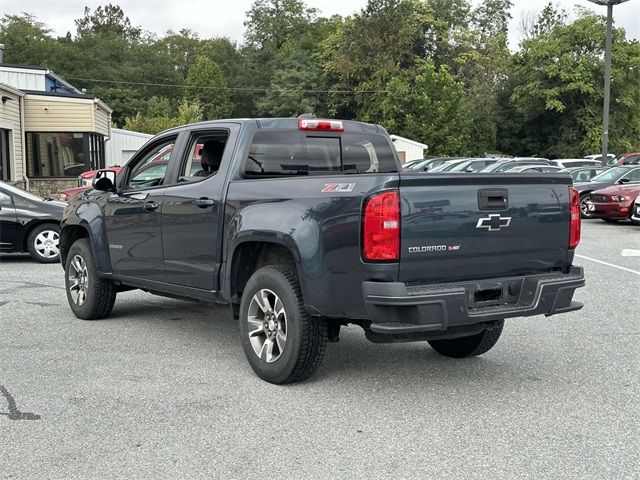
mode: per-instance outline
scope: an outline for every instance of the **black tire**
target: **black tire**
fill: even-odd
[[[66,257],[65,272],[65,288],[70,308],[79,319],[88,320],[96,320],[106,318],[111,312],[115,302],[117,291],[112,282],[98,277],[96,266],[91,247],[88,239],[78,239],[71,247]],[[78,265],[86,266],[86,274],[83,276],[82,288],[71,288],[77,283],[79,271]],[[74,291],[80,296],[81,289],[85,300],[80,303],[79,298],[75,298]]]
[[[328,336],[327,319],[310,317],[305,310],[297,278],[289,268],[281,265],[262,267],[254,273],[247,283],[243,293],[240,308],[240,329],[241,343],[250,366],[259,377],[268,382],[276,384],[285,384],[305,381],[319,368],[325,353]],[[261,292],[267,292],[267,311],[259,309],[257,301]],[[269,353],[265,345],[271,341],[271,353],[276,352],[277,358],[267,361]],[[251,331],[255,334],[250,337],[250,326],[249,313],[251,307],[253,313]],[[283,345],[280,350],[280,333],[284,333]],[[281,310],[277,305],[277,299],[280,301]],[[273,322],[272,328],[266,326]],[[276,315],[279,311],[285,314]],[[274,307],[270,308],[272,302]]]
[[[35,227],[29,234],[27,240],[27,251],[34,260],[40,263],[60,263],[59,242],[60,228],[59,224],[51,223],[46,223]]]
[[[632,218],[630,220],[632,224],[636,226],[640,226],[640,220],[636,220]]]
[[[476,335],[447,340],[436,340],[428,342],[433,349],[441,355],[453,358],[462,358],[478,356],[488,352],[496,344],[500,337],[503,329],[504,321],[500,321],[494,328],[485,330],[481,333]]]
[[[620,221],[616,219],[612,219],[604,218],[602,220],[607,223],[612,224],[616,224]]]
[[[586,203],[590,198],[590,193],[583,193],[580,197],[580,201],[581,215],[583,219],[590,219],[594,218],[594,215],[589,213],[587,209],[586,208]]]

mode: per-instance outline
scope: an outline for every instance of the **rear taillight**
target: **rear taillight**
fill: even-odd
[[[387,191],[371,196],[365,201],[364,210],[363,233],[363,260],[368,261],[385,261],[390,262],[399,260],[400,240],[400,204],[398,191]]]
[[[574,249],[579,245],[581,234],[581,220],[580,197],[579,192],[574,188],[569,188],[570,198],[570,231],[569,248]]]

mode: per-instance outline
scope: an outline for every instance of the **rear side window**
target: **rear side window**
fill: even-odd
[[[299,132],[279,132],[259,131],[254,137],[245,166],[245,174],[250,177],[273,176],[288,176],[367,173],[388,173],[397,172],[396,161],[388,141],[383,136],[360,134],[343,134],[339,136],[321,136]]]

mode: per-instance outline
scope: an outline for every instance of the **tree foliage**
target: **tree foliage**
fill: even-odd
[[[605,24],[603,18],[595,15],[587,15],[568,25],[558,24],[540,35],[524,41],[521,50],[513,58],[510,80],[508,102],[512,109],[509,124],[505,129],[505,139],[511,143],[504,147],[517,153],[536,152],[544,156],[581,156],[588,152],[598,151],[601,140],[601,121],[603,96]],[[610,141],[612,150],[618,152],[632,149],[640,137],[640,120],[637,107],[640,101],[640,43],[626,41],[624,31],[616,29],[614,33],[613,72]]]
[[[603,74],[604,19],[582,8],[572,12],[573,20],[553,2],[530,14],[522,26],[525,38],[515,52],[509,49],[507,38],[513,0],[369,0],[361,10],[348,17],[324,17],[302,0],[255,0],[247,13],[245,39],[240,44],[223,37],[202,38],[188,27],[157,36],[132,23],[120,6],[113,4],[84,9],[75,23],[75,31],[55,38],[48,27],[32,15],[6,16],[0,20],[0,42],[6,45],[5,62],[47,66],[76,86],[98,96],[114,109],[114,124],[152,133],[183,123],[220,117],[293,116],[305,113],[378,122],[394,133],[430,144],[430,153],[479,155],[488,152],[557,157],[577,156],[598,151],[600,142]],[[611,145],[615,152],[640,149],[640,43],[628,40],[623,30],[615,29]]]

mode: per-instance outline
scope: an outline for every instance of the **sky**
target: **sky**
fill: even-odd
[[[107,0],[99,1],[83,0],[0,0],[0,16],[25,12],[31,13],[51,28],[56,35],[63,36],[69,31],[75,33],[74,19],[81,16],[85,5],[93,9],[97,6],[112,3],[120,5],[133,24],[151,32],[162,34],[169,30],[177,31],[183,28],[188,28],[197,33],[202,38],[225,36],[240,42],[243,38],[245,14],[254,0],[233,0],[229,2],[217,0]],[[624,27],[629,37],[640,39],[640,0],[632,0],[614,8],[614,18],[617,25]],[[516,49],[521,37],[519,23],[523,15],[529,12],[541,10],[550,0],[512,0],[514,4],[510,33],[510,44],[512,49]],[[339,14],[345,16],[357,12],[366,4],[366,0],[305,0],[308,5],[319,9],[324,16]],[[594,5],[586,0],[556,0],[556,2],[569,12],[575,11],[575,5],[590,7],[604,14],[607,8]],[[477,4],[481,0],[473,0]]]

